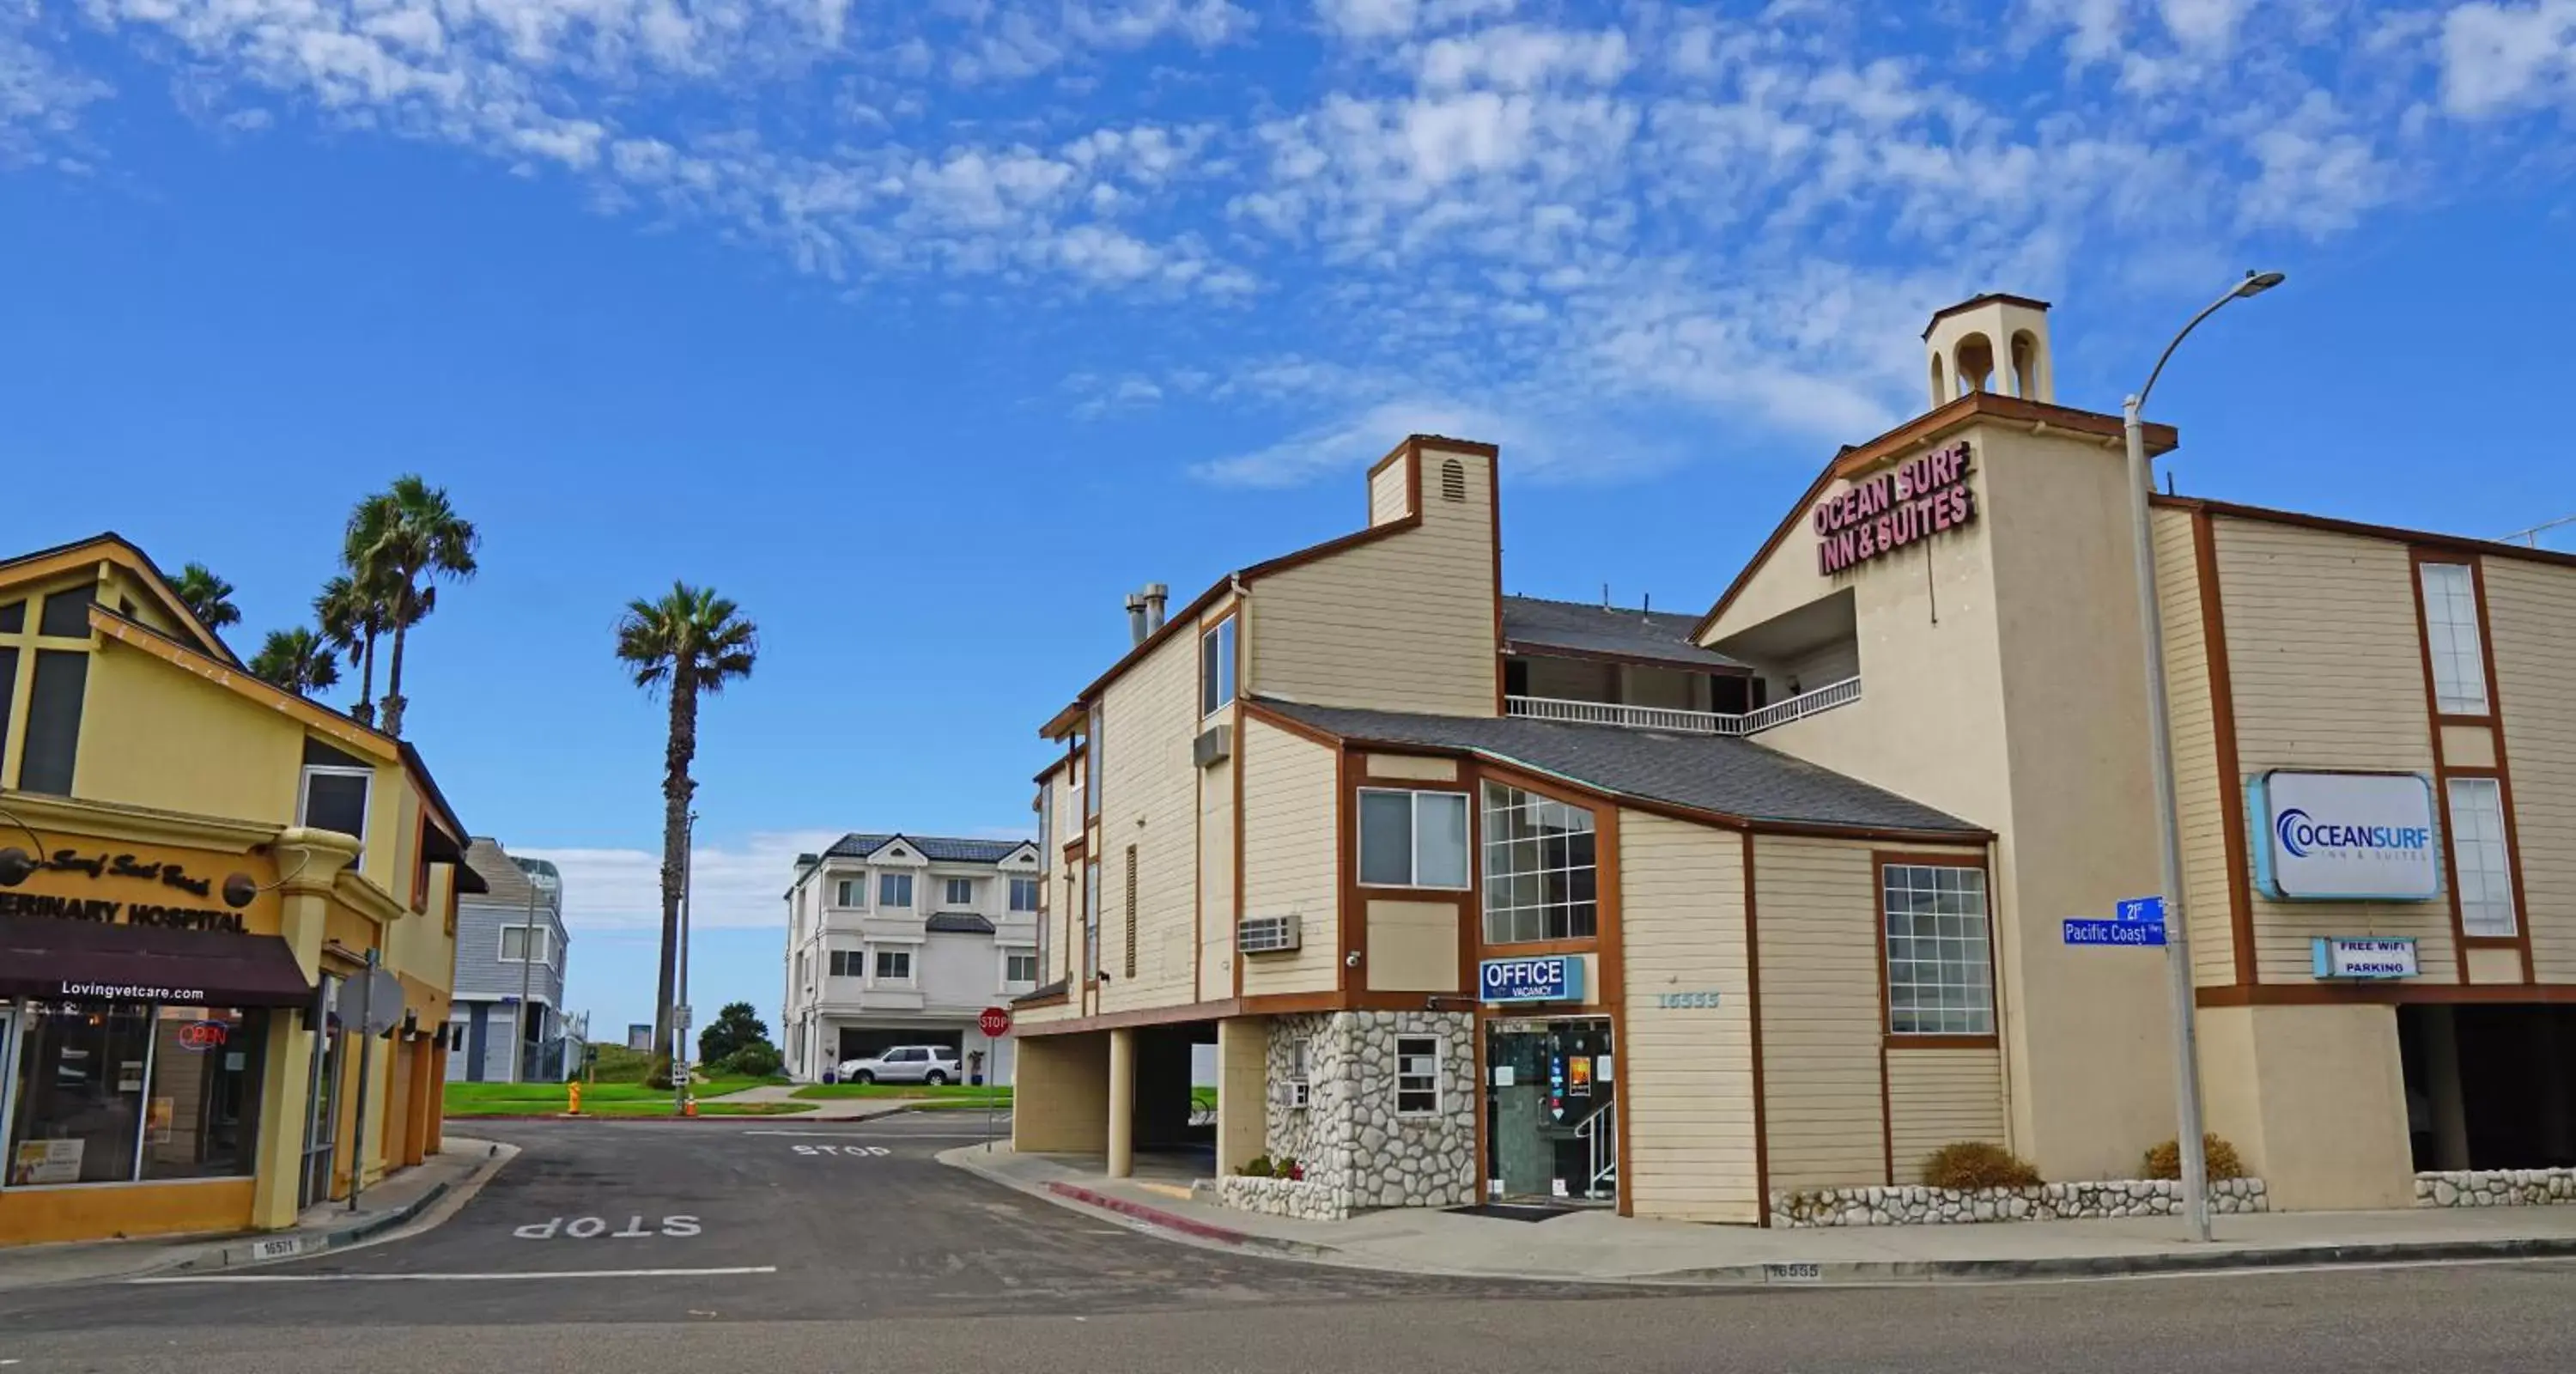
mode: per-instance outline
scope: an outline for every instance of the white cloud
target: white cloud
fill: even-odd
[[[2486,117],[2521,105],[2565,100],[2576,93],[2576,0],[2541,0],[2527,5],[2480,2],[2457,6],[2444,17],[2440,38],[2443,104],[2452,114],[2466,118]]]
[[[1317,0],[1317,11],[1326,27],[1347,40],[1362,40],[1404,37],[1420,31],[1440,29],[1469,19],[1510,13],[1515,0]]]
[[[1409,434],[1426,433],[1499,444],[1518,440],[1522,436],[1515,425],[1481,408],[1428,400],[1384,402],[1262,449],[1205,460],[1192,466],[1193,475],[1216,484],[1264,488],[1299,485],[1320,476],[1359,470]]]
[[[692,928],[784,927],[783,894],[794,879],[794,859],[802,853],[818,853],[847,832],[818,830],[756,834],[734,845],[698,844],[689,877]],[[634,849],[560,849],[517,847],[514,855],[553,860],[562,872],[566,922],[576,934],[586,931],[660,930],[660,853]]]

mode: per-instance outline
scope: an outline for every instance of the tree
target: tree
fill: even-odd
[[[309,628],[270,631],[260,651],[248,662],[251,673],[265,681],[303,697],[336,684],[339,676],[336,653],[331,645]]]
[[[749,677],[757,655],[757,630],[732,601],[708,589],[677,582],[659,601],[632,600],[617,627],[616,655],[640,689],[668,693],[669,720],[663,790],[665,809],[661,887],[663,925],[655,1042],[656,1077],[667,1086],[679,910],[689,837],[689,805],[696,786],[689,773],[696,751],[696,726],[699,697],[718,693],[727,682]]]
[[[200,562],[190,562],[184,566],[179,577],[172,585],[174,591],[200,622],[210,629],[219,631],[240,621],[241,613],[231,600],[235,587]]]
[[[457,514],[444,489],[429,487],[418,474],[404,474],[389,489],[358,503],[347,526],[344,560],[358,584],[380,589],[388,608],[387,623],[392,639],[382,711],[384,733],[400,737],[406,701],[401,692],[407,630],[435,610],[435,581],[468,579],[478,571],[474,555],[481,538],[473,525]]]
[[[702,1063],[713,1064],[730,1058],[739,1050],[754,1044],[767,1044],[768,1029],[749,1001],[737,1001],[723,1006],[714,1021],[701,1031],[698,1057]]]
[[[390,609],[383,594],[345,574],[328,579],[313,605],[324,638],[362,671],[362,696],[350,714],[364,724],[374,723],[374,678],[376,642],[389,626]]]

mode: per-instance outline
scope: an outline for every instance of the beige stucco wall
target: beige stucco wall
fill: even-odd
[[[2201,587],[2190,512],[2163,508],[2153,512],[2153,531],[2166,657],[2166,674],[2182,851],[2186,911],[2189,918],[2195,982],[2203,987],[2235,982],[2233,917],[2224,794],[2242,781],[2221,777],[2217,744],[2217,712],[2208,658],[2209,636],[2201,606]]]
[[[142,651],[106,638],[90,656],[74,784],[75,796],[197,814],[286,823],[293,821],[305,731],[281,712],[260,709],[233,691],[175,669]]]
[[[1743,904],[1744,836],[1627,809],[1620,816],[1620,900],[1624,965],[1624,1042],[1619,1048],[1620,1091],[1627,1094],[1628,1132],[1621,1156],[1629,1195],[1636,1216],[1756,1224],[1763,1208],[1757,1178],[1749,989]],[[1716,1007],[1664,1007],[1659,993],[1716,992]]]
[[[1021,1038],[1016,1044],[1011,1144],[1015,1151],[1100,1154],[1106,1148],[1108,1113],[1108,1034],[1099,1032]]]
[[[2393,1209],[2412,1206],[2412,1169],[2395,1009],[2387,1005],[2213,1007],[2199,1013],[2206,1126],[2235,1145],[2248,1172],[2265,1179],[2275,1210]],[[2170,1124],[2155,1140],[2173,1138]]]
[[[1499,663],[1494,632],[1495,574],[1492,528],[1493,468],[1484,456],[1426,448],[1423,457],[1431,469],[1454,456],[1467,471],[1467,500],[1450,502],[1427,484],[1421,525],[1263,578],[1253,585],[1249,626],[1251,690],[1303,703],[1478,716],[1495,715]]]
[[[2485,559],[2482,566],[2500,702],[2526,892],[2520,894],[2520,912],[2530,928],[2535,977],[2542,982],[2576,983],[2576,570],[2498,557]]]
[[[1870,853],[1866,846],[1837,841],[1757,834],[1754,841],[1765,1089],[1771,1183],[1774,1190],[1885,1183],[1886,1175],[1881,1106],[1880,1049],[1883,1037],[1878,943],[1881,938]]]
[[[1459,905],[1453,902],[1413,901],[1373,899],[1368,902],[1365,959],[1368,987],[1375,991],[1461,992]]]
[[[1897,1184],[1918,1183],[1923,1160],[1942,1146],[1961,1141],[2002,1142],[2006,1130],[2000,1057],[1997,1049],[1890,1049],[1887,1056],[1890,1145]]]
[[[2402,544],[2301,528],[2218,517],[2214,529],[2242,770],[2249,776],[2281,768],[2433,771],[2432,740],[2408,551]],[[2265,983],[2310,984],[2314,936],[2410,936],[2416,938],[2424,982],[2457,981],[2449,903],[2274,902],[2256,892],[2252,903],[2258,979]]]
[[[1244,776],[1244,915],[1253,916],[1294,913],[1301,917],[1301,948],[1293,954],[1265,954],[1244,959],[1242,990],[1245,995],[1331,990],[1337,983],[1339,874],[1335,751],[1258,720],[1247,719],[1239,745]]]
[[[1218,1093],[1216,1135],[1217,1166],[1219,1173],[1234,1173],[1256,1156],[1266,1153],[1268,1019],[1257,1017],[1235,1017],[1218,1022]]]

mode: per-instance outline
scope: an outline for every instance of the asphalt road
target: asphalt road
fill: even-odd
[[[1183,1246],[1109,1224],[941,1167],[931,1158],[981,1122],[915,1116],[871,1123],[492,1123],[476,1127],[526,1151],[446,1223],[417,1236],[247,1272],[256,1282],[97,1285],[0,1296],[0,1372],[272,1370],[383,1374],[512,1366],[578,1374],[819,1370],[1153,1374],[1212,1371],[1622,1371],[2086,1371],[2558,1371],[2576,1367],[2576,1264],[2524,1264],[2266,1274],[2017,1286],[1613,1294],[1591,1289],[1401,1278]]]

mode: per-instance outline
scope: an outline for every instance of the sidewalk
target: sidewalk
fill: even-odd
[[[1381,1210],[1338,1222],[1297,1221],[1173,1198],[1166,1190],[1083,1171],[1077,1159],[1016,1155],[1000,1144],[988,1153],[977,1145],[942,1152],[940,1161],[1065,1206],[1097,1208],[1184,1242],[1255,1250],[1314,1262],[1411,1273],[1571,1282],[1706,1285],[1926,1282],[2091,1277],[2329,1264],[2576,1256],[2576,1206],[2226,1216],[2214,1219],[2215,1241],[2206,1247],[2185,1241],[2179,1218],[1860,1228],[1776,1229],[1623,1219],[1606,1211],[1580,1210],[1537,1223],[1421,1210]]]
[[[716,1098],[701,1098],[700,1102],[751,1103],[791,1103],[808,1106],[813,1110],[766,1119],[803,1122],[821,1120],[863,1120],[903,1111],[916,1105],[917,1099],[891,1098],[839,1098],[822,1100],[799,1098],[794,1095],[800,1084],[768,1084],[747,1089]]]
[[[0,1248],[0,1291],[117,1279],[173,1270],[200,1270],[272,1262],[350,1245],[409,1222],[444,1198],[469,1196],[518,1153],[516,1147],[450,1135],[441,1153],[362,1192],[358,1209],[352,1212],[345,1201],[320,1204],[305,1210],[294,1228],[270,1233],[136,1239]]]

